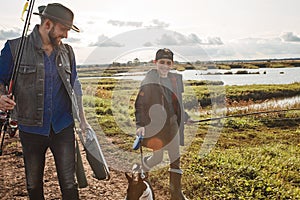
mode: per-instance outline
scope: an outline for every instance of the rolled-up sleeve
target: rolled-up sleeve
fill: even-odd
[[[73,88],[76,96],[82,96],[83,94],[81,84],[78,78],[78,76],[76,76]]]
[[[0,60],[0,84],[6,85],[10,85],[9,84],[12,74],[14,62],[13,64],[13,58],[11,52],[10,47],[8,43],[9,42],[6,42],[4,47],[1,51]]]

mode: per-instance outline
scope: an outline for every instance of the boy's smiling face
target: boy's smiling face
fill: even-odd
[[[173,61],[169,59],[158,59],[160,60],[155,61],[159,75],[161,76],[159,77],[167,77],[168,72],[172,69],[173,65]]]

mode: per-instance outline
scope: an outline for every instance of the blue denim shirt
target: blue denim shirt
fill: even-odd
[[[56,134],[70,125],[74,122],[72,115],[71,101],[57,71],[55,60],[55,56],[56,52],[54,50],[51,55],[44,54],[45,78],[44,103],[43,126],[29,126],[19,125],[19,129],[26,132],[31,133],[38,134],[46,136],[50,134],[51,126]],[[4,48],[2,49],[0,59],[0,83],[8,86],[13,68],[13,62],[11,52],[8,43],[6,43]],[[75,67],[75,60],[72,67],[72,78],[71,82],[73,86],[77,73]]]

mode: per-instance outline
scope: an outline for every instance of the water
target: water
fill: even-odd
[[[262,68],[260,69],[244,69],[222,70],[195,70],[189,71],[187,70],[182,73],[184,79],[187,80],[195,80],[195,79],[215,81],[223,81],[225,85],[242,85],[265,84],[288,84],[296,82],[300,82],[300,68],[274,68],[270,69],[266,68]],[[235,74],[238,71],[246,71],[250,73],[260,73],[258,74]],[[211,75],[215,73],[222,73],[221,75]],[[230,71],[234,74],[232,74],[223,74]]]
[[[300,67],[293,68],[271,68],[249,69],[243,69],[221,70],[216,69],[202,70],[194,70],[176,71],[176,73],[182,74],[184,80],[200,80],[219,81],[223,81],[224,85],[242,85],[265,84],[288,84],[296,82],[300,82]],[[123,79],[127,79],[140,80],[140,81],[144,78],[145,72],[138,72],[132,73],[123,73],[117,74],[113,77],[109,78]],[[246,71],[250,73],[260,73],[258,74],[234,74],[238,71]],[[223,73],[231,71],[233,74],[225,74]],[[92,78],[104,78],[102,77],[89,77]]]

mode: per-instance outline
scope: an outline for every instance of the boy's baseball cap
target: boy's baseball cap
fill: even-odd
[[[170,49],[164,48],[163,49],[159,49],[156,53],[156,55],[155,60],[164,59],[169,59],[173,61],[173,53]]]

